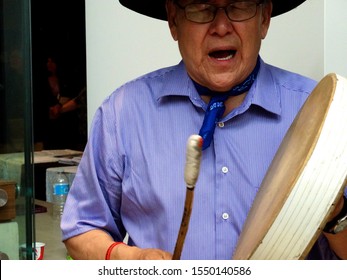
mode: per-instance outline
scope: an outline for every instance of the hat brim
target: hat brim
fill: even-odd
[[[167,20],[166,8],[165,7],[166,0],[138,1],[140,0],[118,0],[122,5],[138,13],[157,19],[163,20]],[[285,13],[295,8],[307,0],[272,0],[273,6],[272,17],[274,17]]]

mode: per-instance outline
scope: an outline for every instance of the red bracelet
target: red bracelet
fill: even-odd
[[[108,248],[105,256],[105,260],[110,260],[111,253],[114,247],[115,247],[120,244],[125,244],[122,242],[115,242],[111,244]]]

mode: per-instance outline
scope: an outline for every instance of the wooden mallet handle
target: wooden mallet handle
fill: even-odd
[[[173,260],[179,260],[181,255],[182,250],[189,224],[192,207],[193,203],[194,191],[195,185],[197,181],[199,173],[202,151],[202,146],[203,140],[201,136],[197,135],[193,135],[189,137],[187,142],[186,157],[186,162],[184,176],[187,188],[186,189],[186,195],[184,209],[181,224],[178,235],[174,252],[173,256]]]

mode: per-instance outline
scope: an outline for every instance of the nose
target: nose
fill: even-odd
[[[233,25],[229,18],[228,18],[226,9],[221,7],[216,11],[216,14],[214,19],[211,23],[210,30],[211,34],[214,33],[220,35],[218,36],[223,36],[233,31]]]

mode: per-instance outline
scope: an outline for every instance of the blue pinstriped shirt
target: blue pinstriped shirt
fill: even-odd
[[[108,232],[116,240],[122,240],[127,231],[129,235],[129,244],[145,248],[160,248],[169,252],[173,252],[182,217],[186,188],[183,176],[184,172],[186,141],[191,134],[197,134],[203,121],[206,104],[201,100],[182,62],[176,66],[158,70],[141,77],[120,87],[105,100],[95,114],[88,143],[69,194],[62,223],[63,240],[95,228],[101,228]],[[231,259],[234,250],[245,219],[268,167],[286,132],[298,111],[316,84],[313,80],[268,65],[261,61],[259,74],[242,105],[223,118],[216,128],[213,141],[210,147],[203,152],[200,174],[195,190],[194,203],[189,227],[181,259]]]

